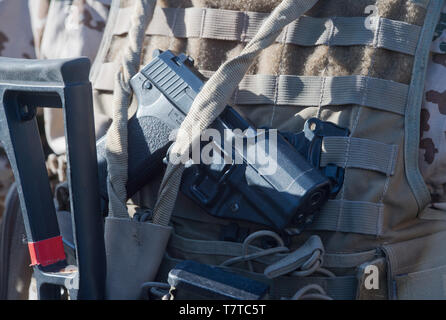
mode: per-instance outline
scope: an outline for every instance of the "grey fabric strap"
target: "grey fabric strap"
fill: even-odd
[[[195,254],[201,256],[220,256],[228,258],[239,256],[243,254],[242,243],[219,241],[189,239],[178,235],[179,234],[172,233],[168,246],[170,250],[181,252],[186,255]],[[340,253],[324,253],[323,267],[334,268],[352,268],[371,260],[375,259],[378,255],[377,250],[372,250],[361,252],[348,254]],[[273,256],[263,256],[255,259],[257,261],[266,265],[271,265],[284,258],[288,255],[284,254],[277,254]],[[249,245],[249,252],[252,253],[260,252],[262,250],[255,246]]]
[[[371,250],[367,251],[354,253],[337,253],[339,254],[333,253],[330,254],[325,252],[324,256],[323,267],[330,268],[354,268],[362,264],[375,259],[382,255],[376,250]]]
[[[343,17],[317,18],[304,16],[298,21],[291,23],[276,40],[279,42],[304,46],[324,45],[339,46],[364,45],[381,48],[412,55],[414,55],[421,27],[402,22],[379,17],[376,29],[372,30],[366,28],[366,17]],[[207,8],[164,8],[156,7],[154,19],[147,29],[147,35],[173,36],[179,38],[201,38],[245,42],[251,40],[268,15],[267,13],[235,11]],[[128,8],[122,8],[114,32],[117,35],[125,34],[129,29]]]
[[[382,233],[383,204],[377,203],[340,200],[329,200],[324,206],[319,214],[315,218],[314,222],[309,227],[309,229],[316,230],[336,231],[363,234],[378,236]]]
[[[398,150],[398,145],[390,145],[371,140],[358,138],[338,137],[325,137],[323,141],[321,160],[321,166],[324,167],[329,164],[333,164],[345,168],[355,168],[378,171],[389,176],[394,174]]]
[[[408,85],[381,79],[362,76],[318,77],[314,76],[268,75],[246,75],[232,96],[232,102],[238,105],[260,105],[264,104],[277,105],[316,106],[355,104],[403,115],[405,111],[408,92]],[[113,91],[113,76],[118,65],[111,63],[104,63],[99,73],[98,81],[93,84],[96,90]],[[211,77],[214,72],[205,70],[199,70],[206,77]]]
[[[240,84],[239,89],[234,94],[235,104],[240,105],[248,104],[250,105],[267,104],[309,106],[345,105],[352,104],[362,105],[403,115],[404,114],[408,91],[408,85],[386,80],[364,76],[342,76],[334,77],[300,76],[282,75],[278,76],[266,75],[247,75]]]

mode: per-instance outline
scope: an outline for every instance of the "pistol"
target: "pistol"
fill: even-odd
[[[314,166],[302,155],[280,134],[266,130],[262,136],[262,143],[257,143],[258,131],[228,105],[224,112],[209,126],[225,138],[225,143],[235,137],[226,137],[224,133],[231,132],[237,129],[246,134],[246,140],[255,141],[250,144],[245,143],[239,144],[233,142],[228,151],[219,141],[213,141],[214,147],[222,152],[215,152],[214,159],[223,160],[210,163],[189,163],[182,178],[181,192],[198,204],[209,214],[221,218],[247,221],[281,230],[290,225],[301,225],[306,223],[328,199],[330,192],[330,181],[319,168]],[[127,189],[127,197],[131,197],[135,193],[162,170],[163,160],[171,143],[169,137],[172,131],[180,127],[196,96],[204,85],[204,79],[193,66],[193,60],[184,54],[176,55],[170,51],[157,51],[152,61],[131,79],[131,85],[138,101],[137,113],[128,121],[128,144],[129,163]],[[97,144],[99,168],[100,191],[102,200],[102,208],[106,212],[107,196],[107,167],[105,159],[105,139],[100,139]],[[251,161],[245,156],[251,148],[262,151],[262,164]],[[274,164],[274,172],[262,174],[265,163]]]

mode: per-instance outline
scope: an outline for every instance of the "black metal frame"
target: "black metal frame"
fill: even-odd
[[[37,282],[39,299],[61,299],[61,286],[67,287],[71,299],[104,299],[106,276],[103,218],[100,212],[95,137],[91,85],[88,79],[90,63],[87,58],[41,61],[0,58],[0,139],[7,154],[16,179],[28,242],[36,242],[56,237],[60,235],[41,142],[35,115],[37,107],[63,108],[67,153],[67,173],[76,250],[77,266],[68,266],[65,260],[45,267],[38,265],[34,266],[34,272]]]

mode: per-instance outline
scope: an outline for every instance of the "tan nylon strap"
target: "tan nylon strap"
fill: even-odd
[[[277,39],[277,42],[307,46],[321,45],[340,46],[367,45],[413,55],[416,48],[421,28],[418,26],[399,21],[379,17],[376,30],[366,29],[366,17],[345,17],[317,18],[304,16],[298,21],[292,22]],[[173,36],[179,38],[200,38],[233,41],[246,42],[252,39],[264,20],[268,17],[267,13],[237,11],[207,8],[164,8],[156,7],[154,19],[147,29],[146,34],[150,35]],[[118,35],[124,34],[129,30],[128,7],[120,10],[114,33]]]
[[[192,254],[202,256],[220,256],[226,259],[243,255],[243,243],[221,241],[205,240],[198,240],[186,238],[174,233],[172,233],[168,246],[170,250],[176,251],[188,255]],[[330,268],[352,268],[371,260],[375,259],[378,255],[376,250],[354,253],[324,253],[323,265],[322,266]],[[286,257],[288,255],[279,253],[271,256],[262,256],[255,259],[257,261],[266,265],[271,265]],[[248,247],[250,253],[255,253],[260,252],[263,250],[250,244]]]
[[[178,132],[177,138],[172,147],[170,157],[186,154],[191,143],[198,140],[202,131],[210,125],[221,113],[225,108],[235,90],[245,75],[254,60],[262,50],[272,44],[286,25],[299,18],[315,4],[318,0],[284,0],[278,5],[264,22],[255,36],[246,46],[238,56],[224,63],[206,83],[195,99]],[[154,224],[168,225],[175,204],[184,167],[180,164],[174,164],[170,161],[167,168],[166,173],[162,182],[157,203],[154,210]]]
[[[348,168],[356,168],[377,171],[385,174],[388,176],[394,175],[395,171],[396,161],[398,153],[398,145],[390,145],[371,140],[358,138],[338,137],[325,137],[323,141],[321,160],[321,166],[324,167],[331,163],[341,167]]]
[[[247,104],[251,105],[266,104],[287,105],[306,106],[314,106],[343,105],[354,104],[366,106],[402,115],[405,113],[405,106],[407,101],[408,85],[386,80],[363,76],[343,76],[333,77],[299,76],[282,75],[278,76],[264,75],[247,75],[240,84],[238,91],[234,95],[236,98],[234,102],[238,105],[242,105]]]
[[[405,107],[407,102],[408,86],[397,82],[364,76],[348,76],[330,77],[277,75],[246,75],[232,96],[232,103],[239,105],[280,105],[313,106],[321,104],[322,106],[355,104],[402,115],[405,113]],[[95,89],[113,91],[113,84],[111,76],[115,71],[116,65],[112,63],[106,63],[101,67],[99,79],[94,85]],[[215,72],[205,70],[201,72],[205,77],[211,77]],[[321,90],[323,98],[320,102]]]
[[[383,204],[377,203],[340,200],[329,200],[323,207],[320,213],[316,215],[314,222],[309,227],[309,229],[314,230],[336,231],[343,232],[363,234],[378,236],[382,233]]]
[[[113,101],[113,121],[107,133],[106,140],[106,157],[108,170],[107,185],[109,200],[109,216],[116,217],[129,218],[126,205],[127,193],[126,189],[128,169],[128,132],[127,128],[128,116],[128,108],[130,104],[132,96],[132,92],[129,83],[130,79],[137,73],[141,61],[141,54],[144,37],[144,31],[151,20],[156,2],[156,0],[141,0],[136,2],[132,9],[132,26],[129,32],[127,45],[121,60],[120,68],[113,78],[115,79]]]

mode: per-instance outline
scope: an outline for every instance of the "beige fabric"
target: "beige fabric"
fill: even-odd
[[[431,193],[433,201],[433,207],[440,212],[446,211],[446,177],[445,173],[446,167],[446,129],[445,125],[446,121],[446,106],[445,108],[446,91],[446,5],[442,11],[441,17],[436,29],[436,32],[432,48],[433,53],[429,61],[421,118],[420,131],[421,129],[420,152],[419,161],[421,170]]]
[[[413,55],[416,48],[417,40],[421,27],[398,21],[381,18],[377,21],[378,28],[371,30],[367,28],[367,17],[341,17],[317,18],[305,17],[289,24],[276,40],[278,42],[307,46],[326,44],[346,46],[357,45],[370,45]],[[174,36],[178,38],[200,38],[247,42],[251,40],[269,14],[254,12],[245,12],[206,8],[164,8],[156,7],[155,12],[155,18],[145,32],[149,35]],[[128,32],[129,22],[127,17],[131,8],[124,8],[118,11],[117,22],[113,31],[115,35],[122,35]],[[334,32],[326,25],[332,25]]]
[[[128,218],[128,213],[126,205],[127,197],[127,193],[126,189],[128,168],[128,139],[127,124],[129,116],[128,109],[130,105],[132,96],[132,91],[130,85],[130,79],[137,73],[141,58],[141,54],[145,30],[152,17],[155,3],[156,1],[151,0],[136,2],[132,19],[132,26],[129,33],[128,43],[123,56],[120,71],[116,74],[113,111],[114,113],[112,125],[107,133],[106,148],[106,155],[108,172],[107,183],[109,202],[109,214],[114,217]]]
[[[0,2],[0,56],[19,58],[35,58],[32,29],[30,18],[30,13],[28,4],[28,0],[5,0]],[[4,209],[4,203],[7,192],[14,179],[7,157],[0,144],[0,219]]]
[[[109,8],[110,0],[76,0],[72,1],[51,1],[48,10],[46,20],[35,18],[35,38],[40,36],[41,46],[38,54],[41,59],[68,58],[82,56],[87,56],[93,61],[99,46],[105,26]],[[56,154],[63,154],[65,151],[65,143],[62,111],[57,109],[47,109],[44,110],[45,120],[45,131],[48,142],[50,146]],[[109,120],[99,115],[95,116],[96,135],[100,136],[104,134],[104,129],[103,124]],[[39,9],[42,16],[45,8],[43,3]]]
[[[35,53],[34,48],[33,37],[28,0],[4,0],[0,2],[0,56],[19,58],[35,58]]]
[[[278,76],[258,74],[256,75],[246,75],[232,94],[230,102],[237,105],[248,105],[255,106],[272,104],[276,105],[313,106],[319,104],[323,106],[361,104],[368,107],[404,115],[409,86],[401,83],[364,76],[351,76],[329,77],[283,75]],[[99,76],[103,81],[95,83],[94,89],[98,90],[113,91],[113,77],[119,67],[114,63],[104,63],[99,69]],[[215,72],[206,70],[199,70],[207,78],[212,76]],[[323,101],[320,100],[321,90],[323,91]],[[351,89],[346,91],[346,87]]]
[[[345,147],[347,151],[351,149],[353,139],[367,139],[393,147],[387,150],[397,159],[391,165],[395,170],[379,169],[387,173],[352,167],[347,167],[344,187],[335,200],[325,206],[319,220],[313,226],[312,230],[291,239],[291,248],[298,248],[313,233],[320,235],[328,254],[353,253],[374,250],[384,245],[396,245],[395,259],[389,259],[391,269],[402,260],[405,251],[411,250],[410,239],[425,238],[424,245],[414,248],[412,264],[408,264],[408,268],[413,270],[420,261],[434,268],[440,267],[445,262],[435,259],[434,254],[424,255],[425,247],[433,247],[432,239],[425,236],[445,231],[446,227],[445,220],[427,220],[425,214],[426,197],[420,199],[421,192],[415,192],[423,186],[422,177],[413,168],[406,172],[406,162],[411,164],[418,159],[411,153],[407,153],[409,140],[418,144],[416,140],[420,104],[413,93],[420,92],[423,79],[423,65],[427,64],[426,39],[433,34],[433,22],[425,23],[425,17],[439,16],[441,1],[433,0],[424,2],[425,6],[421,6],[419,1],[395,0],[345,0],[341,1],[325,0],[315,5],[306,15],[315,18],[324,18],[333,16],[352,17],[365,17],[364,9],[369,5],[376,5],[380,17],[421,27],[419,46],[415,50],[417,58],[416,63],[413,56],[371,46],[340,47],[330,44],[305,47],[293,44],[275,43],[263,51],[248,70],[249,75],[284,76],[314,76],[318,77],[361,76],[377,78],[409,86],[405,111],[394,113],[367,107],[362,103],[342,105],[325,105],[327,82],[323,82],[319,102],[309,106],[268,103],[261,105],[235,105],[236,109],[257,127],[267,126],[287,131],[300,131],[306,119],[316,116],[350,129],[352,136]],[[142,64],[148,63],[153,49],[169,49],[179,52],[185,52],[193,57],[199,70],[215,71],[227,61],[239,55],[245,46],[245,42],[203,38],[180,38],[158,35],[147,35]],[[231,222],[211,217],[181,194],[175,204],[172,221],[176,234],[189,239],[218,242],[225,228]],[[157,4],[162,7],[177,8],[207,8],[268,13],[281,1],[240,1],[208,0],[176,1],[163,0]],[[110,35],[96,66],[116,62],[126,35]],[[95,92],[95,106],[104,113],[108,112],[110,93],[102,89],[101,78],[93,77]],[[215,259],[211,256],[180,252],[169,248],[169,254],[178,259],[193,259],[212,264]],[[240,227],[246,228],[252,233],[261,227],[239,223]],[[335,270],[343,274],[356,275],[354,268]],[[129,7],[133,1],[116,1],[117,7]],[[413,179],[417,180],[418,188],[413,188]],[[344,162],[349,163],[352,159],[345,157]],[[149,204],[157,194],[152,194]],[[182,24],[179,19],[174,24]]]
[[[134,221],[127,219],[107,217],[105,225],[105,235],[107,266],[106,291],[106,299],[111,299],[132,300],[139,299],[142,292],[141,285],[145,282],[154,280],[170,235],[171,228],[145,222]]]
[[[29,0],[29,6],[31,22],[34,41],[36,57],[40,57],[41,55],[40,51],[42,39],[44,32],[47,20],[48,13],[50,4],[50,0]]]

